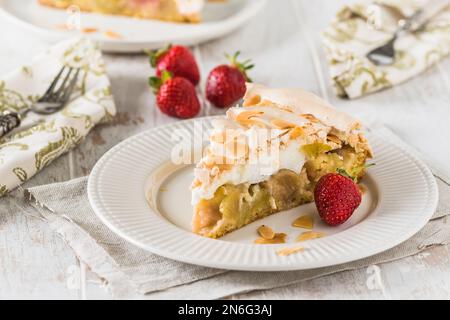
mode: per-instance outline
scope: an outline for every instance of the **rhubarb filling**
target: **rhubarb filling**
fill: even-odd
[[[286,169],[281,169],[264,181],[257,183],[226,184],[218,188],[211,199],[201,199],[195,208],[194,217],[192,225],[194,232],[204,236],[216,238],[254,221],[280,211],[287,210],[302,204],[313,201],[313,192],[315,184],[324,175],[331,172],[335,172],[339,169],[343,169],[350,173],[354,173],[356,180],[364,174],[363,166],[368,155],[364,151],[356,152],[354,148],[348,145],[336,150],[328,151],[319,144],[312,144],[301,147],[306,157],[306,162],[299,173]]]

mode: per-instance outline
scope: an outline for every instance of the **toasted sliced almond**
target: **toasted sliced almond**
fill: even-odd
[[[285,243],[287,235],[284,233],[276,233],[273,239],[269,239],[259,238],[254,241],[255,244],[278,244]]]
[[[248,127],[256,126],[260,128],[266,128],[267,126],[267,125],[261,118],[254,116],[256,117],[252,117],[246,120],[242,120],[238,121],[241,125]]]
[[[281,133],[274,137],[268,139],[269,142],[275,140],[281,139],[284,135],[288,134],[290,130],[288,129],[285,130]],[[283,146],[285,143],[282,141],[280,141],[280,146]]]
[[[105,32],[105,35],[110,38],[115,39],[122,39],[123,37],[122,35],[118,33],[111,30],[109,30]]]
[[[313,229],[314,221],[312,215],[308,214],[301,216],[300,217],[293,221],[292,226],[302,228],[309,229]]]
[[[297,126],[293,123],[286,121],[282,119],[275,118],[270,121],[270,122],[272,125],[279,129],[287,129],[296,127]]]
[[[308,232],[304,232],[297,237],[296,240],[297,242],[309,240],[320,238],[325,236],[325,234],[320,232],[310,231],[306,231]]]
[[[97,28],[89,27],[85,27],[87,28],[83,28],[80,30],[84,33],[94,33],[98,31],[98,29]]]
[[[304,130],[300,127],[297,127],[293,128],[290,132],[290,138],[292,139],[296,139],[297,137],[304,136],[305,134]]]
[[[275,238],[279,238],[283,240],[284,241],[286,240],[287,234],[285,233],[276,233],[275,236]]]
[[[261,96],[259,95],[255,95],[245,100],[243,104],[244,107],[250,106],[258,104],[261,100]]]
[[[342,144],[341,140],[336,136],[332,134],[328,134],[327,136],[327,140],[328,140],[335,143],[340,145],[341,144]]]
[[[319,121],[318,119],[311,114],[302,114],[301,116],[305,118],[314,123],[318,123]]]
[[[258,234],[263,238],[267,240],[270,240],[274,238],[275,236],[275,232],[269,227],[265,225],[261,225],[257,230]]]
[[[235,120],[239,122],[243,121],[244,122],[249,120],[250,118],[264,114],[264,112],[260,111],[250,110],[246,110],[248,111],[243,111],[237,114],[235,118]]]
[[[299,252],[303,252],[305,249],[302,247],[296,247],[292,248],[287,248],[276,251],[279,256],[288,256],[292,254],[294,254]]]

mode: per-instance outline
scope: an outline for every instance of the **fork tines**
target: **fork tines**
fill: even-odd
[[[68,100],[76,84],[80,69],[71,67],[63,66],[45,93],[37,102],[45,102],[66,103]],[[62,82],[60,80],[63,78]]]

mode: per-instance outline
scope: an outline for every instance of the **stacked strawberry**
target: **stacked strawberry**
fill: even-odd
[[[161,111],[171,116],[182,118],[190,118],[196,116],[200,110],[200,103],[198,99],[195,87],[200,82],[200,74],[199,69],[194,57],[188,48],[178,45],[169,45],[166,47],[149,53],[151,66],[155,68],[156,76],[149,79],[149,84],[153,88],[157,98],[157,104]],[[206,97],[211,103],[217,107],[223,108],[228,107],[236,103],[244,96],[246,88],[245,83],[250,80],[245,72],[253,67],[248,60],[242,63],[237,62],[239,51],[232,57],[227,56],[232,64],[228,65],[221,65],[213,69],[208,77],[206,85]]]
[[[176,45],[175,47],[170,45],[165,48],[150,52],[150,59],[151,64],[156,70],[156,77],[150,77],[149,83],[157,96],[157,104],[161,111],[171,116],[182,118],[190,118],[196,116],[200,110],[200,103],[198,99],[195,87],[199,82],[200,76],[198,67],[194,57],[187,47]]]
[[[186,78],[188,80],[195,86],[200,82],[200,74],[198,66],[194,57],[188,48],[178,45],[173,46],[168,44],[165,48],[150,52],[150,62],[152,67],[156,69],[156,75],[160,78],[164,70],[171,72],[173,76]]]
[[[157,96],[157,104],[162,112],[166,113],[168,115],[180,118],[190,118],[196,116],[200,109],[200,103],[197,96],[195,88],[189,80],[181,77],[173,77],[169,71],[163,70],[161,76],[162,77],[152,77],[148,80],[150,85],[154,90]]]

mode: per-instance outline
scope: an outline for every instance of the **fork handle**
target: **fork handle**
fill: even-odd
[[[19,114],[17,113],[8,113],[10,114],[1,115],[0,118],[0,137],[4,136],[10,132],[14,129],[20,126],[21,122],[21,118]]]

